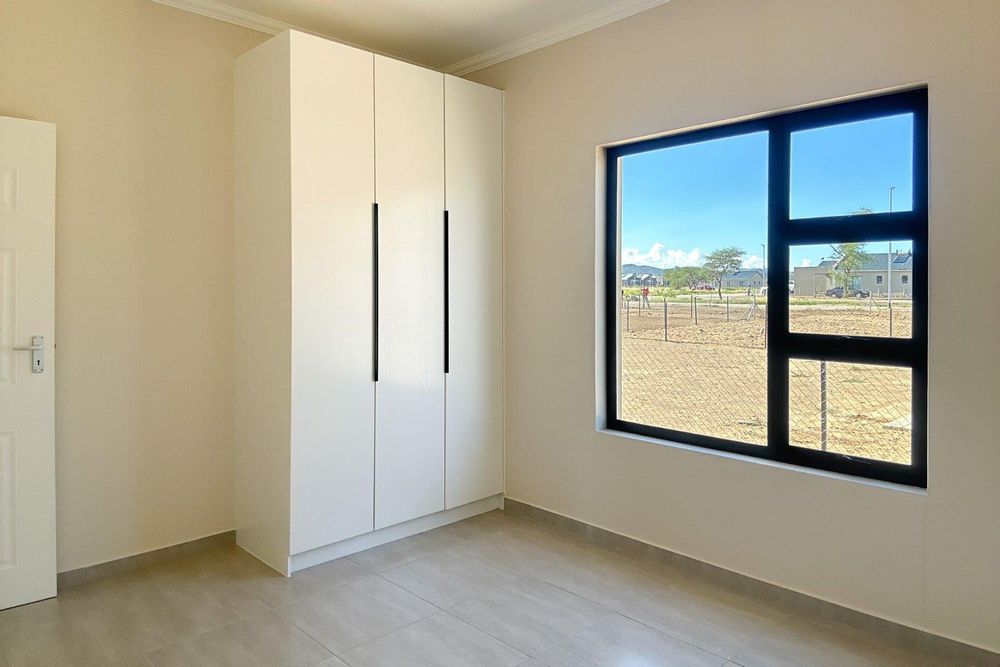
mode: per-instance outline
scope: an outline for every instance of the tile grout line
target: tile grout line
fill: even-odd
[[[238,617],[227,623],[182,637],[162,646],[146,651],[138,650],[142,656],[148,656],[153,653],[188,640],[203,636],[216,631],[236,625],[247,620],[263,616],[267,614],[272,614],[281,621],[302,632],[311,640],[315,642],[324,650],[330,653],[328,657],[337,655],[316,640],[304,630],[277,613],[277,609],[300,601],[313,596],[328,592],[340,586],[346,585],[362,579],[339,583],[278,605],[274,606],[256,592],[252,587],[247,590],[247,594],[265,607],[263,611]],[[354,563],[359,567],[371,574],[375,574],[363,565]],[[234,573],[228,572],[224,574],[210,576],[212,577],[223,577]],[[218,601],[213,593],[212,599]],[[143,593],[143,597],[151,593]],[[98,601],[104,604],[103,600]]]
[[[446,610],[399,585],[383,577],[378,572],[370,572],[373,576],[349,582],[344,586],[370,579],[377,578],[434,607],[437,611],[371,638],[346,650],[348,652],[396,632]],[[328,647],[318,638],[313,636],[306,630],[291,620],[278,615],[284,620],[304,633],[337,658],[346,661],[342,654]],[[339,587],[335,587],[321,591],[287,603],[283,607],[299,603],[309,598],[331,592]]]
[[[658,634],[683,643],[703,651],[727,661],[731,660],[731,657],[722,656],[707,648],[694,643],[658,629],[649,625],[641,620],[628,615],[623,611],[616,610],[609,607],[596,600],[593,600],[563,587],[556,583],[543,579],[539,579],[552,586],[575,597],[595,605],[608,612],[614,615],[639,624]],[[671,584],[664,587],[669,588]]]
[[[518,665],[522,664],[527,661],[533,659],[537,659],[537,657],[513,646],[504,640],[495,636],[472,622],[462,618],[453,613],[448,609],[443,612],[462,623],[471,627],[485,635],[504,645],[513,650],[520,655],[525,656],[525,660],[519,661]]]

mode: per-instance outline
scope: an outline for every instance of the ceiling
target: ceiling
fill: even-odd
[[[254,28],[275,33],[290,27],[304,30],[437,69],[459,74],[490,65],[604,25],[668,1],[664,0],[153,0],[158,2]]]

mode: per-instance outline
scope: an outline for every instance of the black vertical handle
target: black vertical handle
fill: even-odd
[[[377,201],[372,208],[373,225],[372,230],[372,258],[373,270],[372,275],[373,285],[373,357],[372,361],[373,375],[373,381],[378,382],[379,376],[379,210]]]
[[[450,327],[449,264],[449,213],[446,209],[444,212],[444,372],[449,374],[450,358]]]

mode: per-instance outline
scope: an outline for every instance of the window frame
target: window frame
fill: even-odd
[[[927,87],[922,87],[817,106],[605,147],[605,369],[607,429],[859,477],[923,488],[927,486],[927,437],[928,201]],[[768,132],[767,251],[767,285],[785,285],[789,278],[789,246],[849,242],[909,241],[912,245],[912,331],[910,339],[789,332],[789,298],[773,299],[769,293],[767,312],[767,442],[764,446],[622,420],[620,416],[620,298],[619,252],[620,240],[620,158],[644,152],[760,132]],[[789,362],[791,358],[906,367],[911,369],[911,460],[909,465],[791,446],[789,439]],[[790,218],[791,176],[791,133],[906,113],[913,114],[912,163],[912,210],[906,211],[807,218]]]

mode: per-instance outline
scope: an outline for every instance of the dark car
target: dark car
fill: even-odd
[[[852,288],[846,291],[844,287],[839,286],[826,290],[825,295],[829,297],[839,298],[843,298],[846,296],[862,299],[870,297],[870,292]]]

